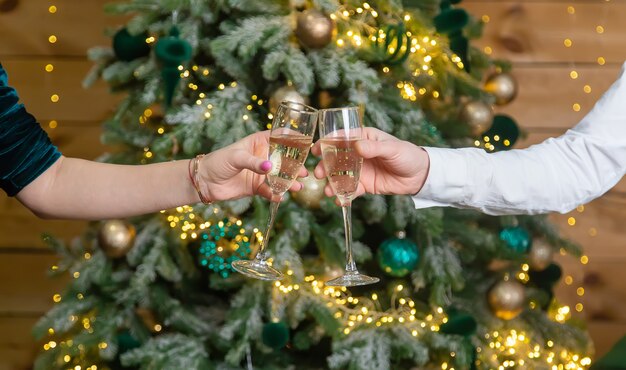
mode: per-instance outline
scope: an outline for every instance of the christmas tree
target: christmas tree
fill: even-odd
[[[305,190],[284,196],[269,244],[272,265],[287,276],[273,283],[251,279],[232,271],[232,261],[252,258],[260,243],[270,204],[259,197],[208,205],[188,205],[133,219],[96,222],[69,246],[50,236],[46,239],[62,258],[52,271],[75,278],[33,330],[44,343],[35,369],[411,369],[582,369],[590,366],[591,347],[587,333],[553,297],[553,288],[562,271],[552,260],[553,251],[579,252],[575,245],[561,238],[545,217],[493,217],[469,210],[441,209],[416,210],[409,196],[362,196],[353,202],[354,255],[361,269],[382,282],[348,289],[324,286],[324,282],[340,275],[344,264],[344,232],[340,208],[322,194],[326,181],[304,178]],[[105,162],[135,164],[190,158],[230,144],[246,135],[270,127],[277,104],[286,100],[322,107],[359,106],[365,124],[422,146],[479,146],[490,152],[511,149],[520,133],[513,117],[493,114],[493,106],[510,103],[517,89],[508,63],[488,57],[470,43],[481,35],[482,23],[465,12],[458,0],[390,1],[314,0],[135,0],[107,5],[109,13],[133,15],[125,26],[111,31],[112,47],[93,48],[89,54],[95,65],[86,85],[100,78],[126,97],[104,127],[103,141],[120,149],[101,158]],[[319,159],[309,155],[306,167],[313,168]]]

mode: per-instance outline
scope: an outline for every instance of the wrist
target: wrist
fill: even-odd
[[[426,182],[430,171],[430,158],[427,150],[422,147],[417,147],[417,151],[416,160],[418,164],[418,168],[415,182],[416,186],[411,194],[414,195],[418,193],[423,187]]]
[[[209,205],[212,202],[207,181],[201,181],[203,180],[200,175],[201,162],[204,158],[204,154],[201,154],[190,160],[189,165],[189,179],[193,187],[197,193],[198,198],[201,203]]]

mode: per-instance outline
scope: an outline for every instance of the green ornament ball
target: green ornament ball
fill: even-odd
[[[262,340],[265,345],[271,348],[275,349],[279,349],[284,347],[289,341],[289,329],[286,322],[278,322],[266,323],[262,329]]]
[[[489,138],[489,142],[493,145],[495,150],[506,150],[511,149],[516,142],[520,135],[520,131],[516,122],[509,116],[502,114],[496,114],[494,118],[491,128],[481,136]]]
[[[500,233],[500,239],[504,241],[509,248],[515,252],[519,253],[523,253],[527,252],[530,247],[532,243],[531,237],[527,231],[521,227],[510,227],[503,229]]]
[[[381,244],[377,252],[378,265],[388,274],[395,277],[402,277],[406,275],[415,268],[419,260],[419,248],[411,241],[404,238],[393,238],[385,241]]]
[[[434,19],[434,24],[438,33],[447,33],[445,34],[456,32],[461,30],[468,24],[469,20],[469,15],[466,10],[460,9],[443,9]]]
[[[538,287],[547,291],[551,291],[555,284],[561,279],[562,275],[562,270],[560,266],[555,263],[552,263],[542,271],[530,270],[529,275],[530,282],[534,284]]]
[[[129,330],[124,330],[119,332],[117,336],[117,340],[119,348],[120,354],[130,350],[140,347],[141,343],[131,334]]]
[[[458,335],[465,336],[471,336],[476,332],[477,328],[477,322],[472,315],[464,312],[456,312],[452,313],[449,313],[447,322],[441,325],[440,330],[441,333]]]
[[[146,56],[150,53],[150,46],[145,42],[149,35],[145,32],[135,35],[131,35],[126,28],[122,28],[113,36],[113,49],[117,58],[123,61],[131,61],[138,58]]]

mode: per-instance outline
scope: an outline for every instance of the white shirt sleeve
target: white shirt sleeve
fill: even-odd
[[[489,214],[533,214],[557,211],[563,213],[602,195],[617,183],[626,174],[626,62],[618,79],[595,105],[579,124],[558,138],[552,138],[528,148],[488,154],[484,150],[476,148],[451,149],[437,148],[425,148],[430,158],[430,171],[423,188],[413,198],[416,208],[423,208],[435,206],[448,206],[478,209]]]

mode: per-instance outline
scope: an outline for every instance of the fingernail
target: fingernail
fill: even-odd
[[[300,190],[304,189],[304,184],[302,183],[300,183]]]
[[[272,164],[271,161],[264,161],[261,165],[261,169],[264,171],[268,171],[272,168]]]

